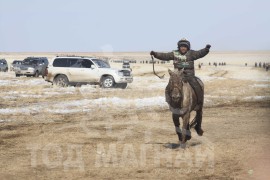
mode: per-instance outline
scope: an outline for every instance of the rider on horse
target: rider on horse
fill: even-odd
[[[203,57],[207,55],[208,54],[211,47],[212,46],[207,44],[205,48],[198,51],[191,50],[190,42],[186,39],[182,38],[178,43],[178,49],[168,53],[163,53],[151,51],[150,55],[152,55],[156,58],[160,60],[168,61],[173,60],[174,66],[174,68],[179,70],[183,69],[184,70],[185,78],[189,83],[191,85],[195,92],[197,97],[197,101],[198,105],[203,106],[203,89],[200,84],[199,85],[198,79],[195,75],[194,61]],[[201,128],[201,121],[200,119],[195,127],[195,129],[199,135],[202,135],[203,131]],[[168,90],[168,86],[167,86],[165,91],[166,101],[169,105],[171,102],[171,98],[169,95]],[[199,116],[202,116],[202,111],[199,111]]]

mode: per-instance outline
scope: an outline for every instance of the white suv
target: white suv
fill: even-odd
[[[109,64],[105,61],[96,58],[86,57],[55,57],[49,65],[45,74],[45,80],[51,82],[55,85],[65,87],[69,85],[93,84],[99,84],[103,87],[106,88],[119,87],[123,89],[127,87],[127,83],[131,83],[133,80],[133,76],[129,70],[120,70],[111,68]]]

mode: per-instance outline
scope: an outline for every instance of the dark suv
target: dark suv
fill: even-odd
[[[8,70],[8,65],[6,60],[4,59],[0,59],[0,71],[7,72]]]
[[[25,59],[24,59],[22,63],[19,67],[18,69],[14,69],[17,78],[18,77],[24,75],[26,75],[28,77],[32,76],[35,77],[39,77],[39,75],[42,75],[44,77],[45,72],[46,68],[48,65],[48,59],[45,57],[29,57]]]

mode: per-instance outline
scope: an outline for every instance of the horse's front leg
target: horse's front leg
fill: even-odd
[[[182,144],[185,145],[186,141],[191,139],[191,134],[189,126],[190,114],[191,113],[186,113],[183,117],[183,121],[182,132],[183,136],[182,140]]]
[[[172,114],[172,116],[175,128],[176,133],[178,136],[179,141],[181,142],[182,140],[182,133],[180,127],[180,119],[179,121],[180,116],[177,114]]]

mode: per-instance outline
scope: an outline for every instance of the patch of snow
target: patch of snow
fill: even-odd
[[[31,80],[27,80],[27,83],[31,84],[32,86],[35,85],[48,85],[48,81],[47,83],[44,79],[29,79]],[[26,81],[22,82],[25,83],[25,82]]]
[[[222,80],[227,79],[223,77],[219,77],[207,76],[199,76],[200,79],[204,82],[209,82],[215,80]]]
[[[270,96],[248,96],[250,97],[245,97],[244,100],[270,100]]]
[[[6,96],[6,95],[0,98],[12,100],[16,99],[16,97],[14,96]]]
[[[251,87],[255,87],[266,88],[270,88],[270,84],[253,84],[255,85],[250,85]]]
[[[163,107],[165,106],[167,107],[168,105],[166,101],[165,102],[165,97],[163,96],[159,96],[157,97],[146,98],[140,99],[136,99],[135,102],[137,108],[144,108],[148,107],[157,106]]]
[[[10,81],[8,80],[0,80],[0,85],[4,86],[5,85],[9,85],[10,83]]]
[[[22,94],[27,92],[24,91],[19,91],[21,92],[15,91],[9,91],[5,93],[8,94]]]
[[[32,109],[24,108],[13,108],[15,109],[11,108],[7,108],[3,109],[0,109],[0,114],[6,115],[13,114],[30,114],[31,110]]]
[[[157,83],[153,83],[148,85],[147,88],[150,89],[156,88],[161,89],[165,89],[168,83],[169,82],[161,82]]]
[[[24,94],[19,95],[24,98],[41,98],[45,96],[42,95],[38,95]]]
[[[80,112],[86,112],[86,110],[76,109],[52,109],[54,110],[50,109],[50,111],[49,109],[46,111],[52,113],[57,114],[68,114]]]
[[[136,99],[126,99],[115,97],[110,98],[88,99],[68,101],[64,101],[52,104],[37,104],[26,107],[0,109],[0,114],[6,115],[13,114],[26,114],[28,115],[32,113],[48,112],[53,113],[63,114],[81,112],[87,112],[94,109],[99,108],[136,108],[143,109],[141,108],[163,107],[167,107],[167,103],[165,102],[165,98],[162,96],[157,96],[159,97],[155,97]]]
[[[22,79],[18,78],[18,79],[0,80],[0,85],[18,86],[23,85],[37,86],[38,85],[48,85],[48,81],[47,83],[44,79]]]

